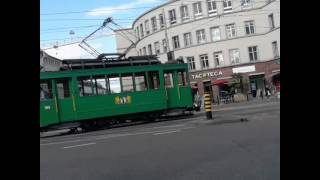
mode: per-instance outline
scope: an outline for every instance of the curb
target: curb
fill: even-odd
[[[220,124],[235,123],[239,123],[248,122],[249,120],[245,117],[238,115],[229,115],[225,116],[216,116],[209,120],[204,117],[198,119],[191,122],[193,124]]]

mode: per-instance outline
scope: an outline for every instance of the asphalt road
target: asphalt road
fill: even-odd
[[[187,119],[168,121],[116,128],[81,134],[44,138],[40,138],[40,179],[45,180],[66,180],[73,179],[80,180],[84,179],[93,180],[182,180],[273,180],[280,179],[280,102],[267,102],[262,103],[225,107],[214,110],[214,120],[206,120],[203,113],[199,113]],[[240,117],[245,117],[249,120],[245,122],[239,121]]]

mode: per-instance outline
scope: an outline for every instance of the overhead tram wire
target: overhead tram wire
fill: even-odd
[[[222,16],[226,17],[237,16],[248,16],[253,15],[266,14],[270,14],[268,13],[260,13],[258,14],[253,14],[239,15],[240,14],[234,15],[230,15],[226,14],[226,15],[224,14],[216,16],[215,17],[214,19],[210,19],[204,23],[203,23],[196,27],[202,26],[212,21],[217,19],[218,18],[222,17]],[[240,5],[232,9],[234,10],[242,6],[241,3]],[[48,41],[46,40],[41,40],[44,41]],[[99,20],[98,19],[95,19],[95,20]],[[134,35],[135,37],[137,36],[135,35]],[[100,20],[101,20],[103,19],[99,19]],[[168,19],[167,17],[166,19]],[[120,20],[119,18],[118,20]],[[63,38],[62,40],[64,40]]]
[[[55,30],[70,29],[80,29],[85,28],[96,27],[100,25],[98,24],[94,25],[81,26],[67,27],[50,28],[48,29],[43,29],[41,31],[41,27],[40,29],[40,33],[42,31],[43,32]]]
[[[127,8],[113,8],[106,10],[93,10],[75,11],[64,12],[46,13],[40,13],[40,16],[59,15],[72,14],[77,14],[93,12],[108,12],[116,10],[129,10],[142,9],[151,8],[155,8],[155,6],[145,6],[145,7]],[[267,2],[264,0],[256,0],[252,2],[250,3],[258,3]],[[190,2],[190,4],[194,3],[196,1],[192,0],[185,0],[182,2]],[[280,3],[280,1],[275,0],[268,3],[276,3],[274,2]],[[218,2],[225,2],[221,0],[220,0],[215,1]],[[172,5],[168,4],[170,5],[165,5],[168,6],[178,6],[176,5]],[[168,1],[164,1],[162,2],[166,2]]]
[[[217,19],[218,18],[223,17],[221,16],[228,17],[234,17],[238,16],[243,17],[254,15],[257,15],[268,14],[270,13],[256,13],[254,14],[249,14],[241,15],[237,14],[237,15],[230,14],[222,15],[214,17],[216,19],[210,19],[204,23],[200,23],[199,26],[201,26],[207,23]],[[40,40],[43,41],[48,41],[61,40],[65,40],[69,38],[63,38],[65,39],[60,39],[44,40]],[[274,12],[277,13],[281,13],[279,12]],[[134,34],[130,33],[131,34],[133,35]],[[136,38],[136,35],[134,35],[135,36]]]
[[[78,19],[70,18],[71,19],[63,18],[57,18],[53,19],[40,19],[40,21],[100,21],[105,19],[99,18],[100,19],[91,18],[93,19],[81,18],[76,18]],[[113,20],[122,21],[122,23],[130,23],[135,20],[137,19],[135,18],[116,18]],[[220,14],[220,16],[245,16],[254,15],[256,14],[239,15],[229,15],[229,13],[224,13],[226,14]],[[271,12],[280,11],[280,9],[275,9],[271,10],[265,10],[265,13],[258,13],[261,14],[270,14],[266,12]],[[232,12],[235,13],[244,13],[249,11],[238,11],[236,12]],[[142,18],[138,20],[149,20],[147,19]],[[170,20],[170,18],[163,18],[166,20]],[[156,18],[156,20],[161,20],[158,18]],[[253,11],[257,9],[255,9],[251,10]],[[277,12],[275,13],[279,13],[281,12]],[[258,11],[260,11],[261,10],[256,10]]]

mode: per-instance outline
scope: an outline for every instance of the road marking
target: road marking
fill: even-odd
[[[176,125],[164,126],[162,126],[153,127],[154,129],[159,128],[167,128],[176,127],[185,126],[185,124],[180,124]]]
[[[63,147],[63,149],[73,148],[78,147],[87,146],[97,144],[95,143],[88,143],[86,144],[82,144],[78,145],[70,146]]]
[[[159,131],[150,131],[142,132],[132,133],[114,134],[102,135],[90,138],[78,139],[74,140],[62,141],[47,143],[40,143],[40,146],[56,145],[61,144],[72,143],[76,142],[93,141],[103,140],[113,138],[129,136],[141,135],[148,134],[152,134],[159,133],[163,132],[163,130],[161,131],[157,130]],[[177,130],[181,130],[194,128],[196,127],[192,126],[190,127],[183,127],[178,129],[174,129],[171,131]],[[166,132],[168,132],[167,130]]]
[[[155,135],[159,135],[173,133],[180,132],[180,130],[175,130],[177,131],[169,131],[152,134]]]

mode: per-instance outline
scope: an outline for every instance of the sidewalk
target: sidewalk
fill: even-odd
[[[248,106],[252,105],[263,104],[273,102],[280,102],[280,99],[277,98],[273,96],[274,97],[265,98],[261,99],[259,98],[251,99],[248,101],[240,102],[236,103],[222,104],[213,104],[213,111],[228,108],[226,109],[232,108],[230,109],[243,106]],[[201,111],[204,111],[203,107],[202,107]]]

